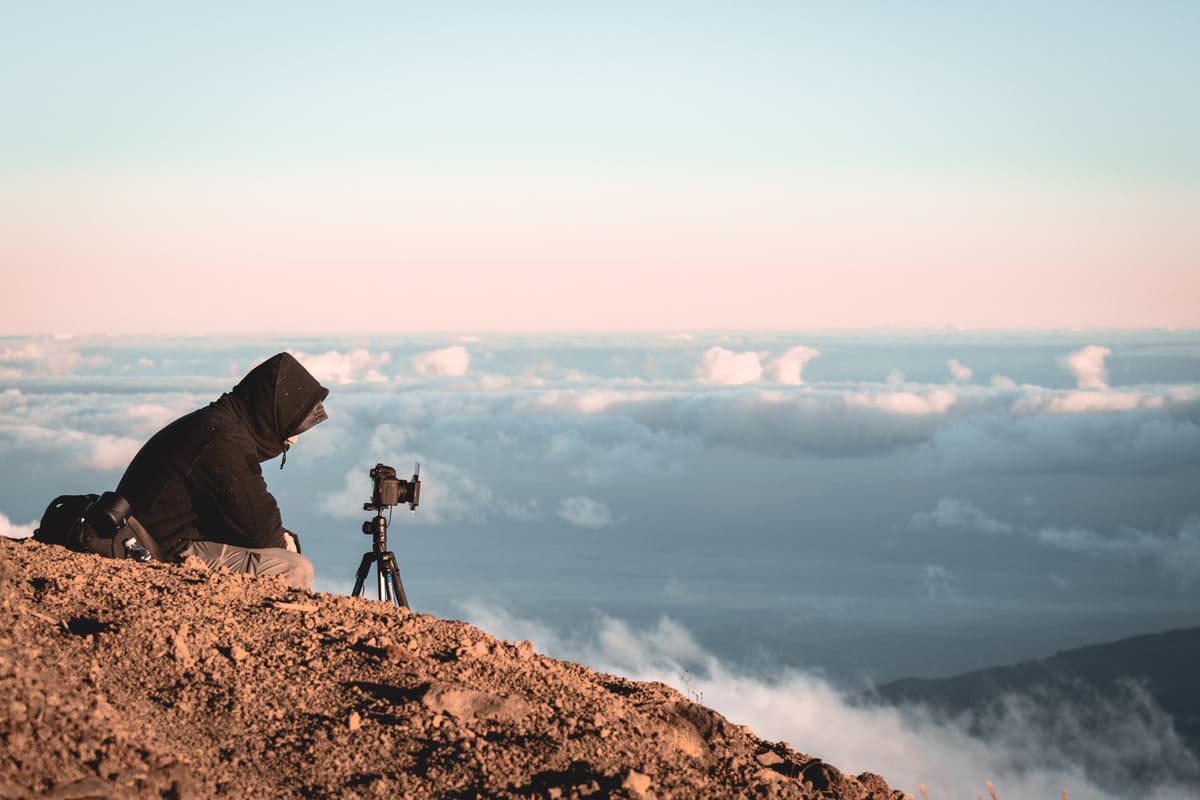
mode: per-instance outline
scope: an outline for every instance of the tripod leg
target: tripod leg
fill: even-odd
[[[394,554],[390,551],[386,551],[380,556],[379,569],[381,580],[386,576],[389,592],[389,598],[394,605],[405,608],[409,607],[407,599]]]
[[[373,552],[364,553],[356,574],[356,581],[351,596],[356,597],[362,595],[363,587],[366,578],[369,573],[371,564],[375,559],[376,554]]]
[[[398,570],[394,576],[397,600],[397,606],[405,608],[409,608],[409,606],[404,588]]]

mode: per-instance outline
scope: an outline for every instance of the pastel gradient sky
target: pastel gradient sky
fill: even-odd
[[[0,334],[117,333],[385,332],[423,330],[678,330],[903,327],[1025,328],[1200,327],[1200,47],[1200,4],[1192,2],[1018,2],[686,2],[8,3],[0,27],[0,173]]]

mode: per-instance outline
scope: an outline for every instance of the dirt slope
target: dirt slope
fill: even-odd
[[[256,579],[189,566],[144,565],[77,554],[33,542],[0,539],[0,798],[181,797],[675,797],[898,798],[877,775],[846,776],[830,765],[758,737],[660,683],[637,683],[538,655],[528,643],[503,642],[465,623],[399,611],[379,602],[293,590],[278,579]]]

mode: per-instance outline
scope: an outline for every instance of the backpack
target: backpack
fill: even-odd
[[[36,541],[67,547],[78,552],[94,553],[111,558],[132,558],[137,561],[164,560],[161,548],[149,533],[131,514],[128,502],[115,493],[107,492],[102,495],[63,495],[56,498],[49,504],[33,536]]]

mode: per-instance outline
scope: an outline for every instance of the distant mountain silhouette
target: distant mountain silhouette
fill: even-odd
[[[1077,756],[1089,773],[1115,771],[1130,779],[1148,769],[1153,746],[1174,747],[1175,780],[1195,786],[1200,776],[1200,688],[1200,627],[1132,637],[1114,642],[1061,651],[1048,658],[970,672],[946,679],[908,678],[884,684],[858,699],[866,704],[920,705],[944,716],[961,716],[971,732],[990,734],[1015,724],[1054,726],[1063,716],[1072,718],[1076,743],[1064,743],[1062,756],[1074,757],[1075,744],[1110,737],[1110,752],[1120,755],[1097,760],[1090,755]],[[1179,741],[1173,745],[1170,726],[1154,706],[1170,715]],[[1143,754],[1127,742],[1138,738],[1149,741]],[[1121,729],[1142,731],[1141,737],[1122,735]]]

